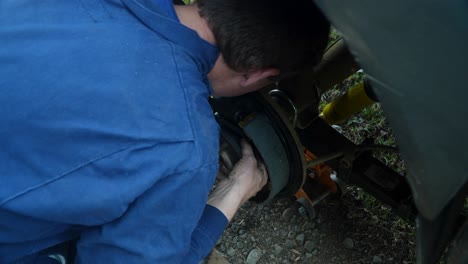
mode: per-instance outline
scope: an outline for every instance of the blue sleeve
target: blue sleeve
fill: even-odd
[[[78,243],[76,263],[197,263],[210,252],[227,224],[227,220],[219,210],[210,206],[206,206],[207,196],[212,183],[212,174],[216,173],[217,165],[211,165],[194,170],[167,176],[160,180],[140,196],[135,199],[121,217],[100,226],[95,227],[82,234]]]
[[[192,234],[192,237],[190,251],[185,257],[182,263],[198,263],[201,259],[205,258],[208,254],[214,247],[217,241],[224,231],[228,223],[228,221],[224,214],[219,210],[217,208],[210,205],[206,205],[202,216],[199,222],[197,227]]]

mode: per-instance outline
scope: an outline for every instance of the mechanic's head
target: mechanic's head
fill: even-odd
[[[268,84],[273,80],[295,73],[308,66],[315,66],[320,60],[328,40],[329,28],[328,22],[311,0],[297,0],[293,1],[275,0],[197,0],[200,15],[206,20],[213,34],[221,55],[209,76],[216,94],[223,96],[233,96],[256,90]],[[226,72],[224,68],[219,66],[225,64],[232,72]]]

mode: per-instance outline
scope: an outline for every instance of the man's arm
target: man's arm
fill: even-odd
[[[241,204],[256,193],[262,187],[263,179],[266,183],[266,174],[261,173],[251,149],[244,146],[243,157],[233,170],[226,182],[221,181],[209,200],[209,204],[203,209],[210,186],[206,182],[204,177],[208,178],[215,173],[217,166],[206,166],[193,171],[187,171],[181,174],[170,175],[160,180],[131,203],[121,217],[100,226],[92,228],[82,233],[78,246],[76,263],[156,263],[197,263],[209,253],[224,230],[227,224]],[[130,181],[119,182],[120,188],[129,191],[133,190],[128,186],[150,172],[143,171],[140,177],[124,177]],[[135,157],[136,160],[145,160],[144,164],[154,164],[150,157],[154,157],[157,153],[144,156],[151,160],[147,162],[142,156]],[[108,189],[110,184],[122,178],[114,176],[104,186]],[[94,164],[93,168],[106,168],[103,160]],[[104,162],[108,165],[114,165],[115,159]],[[164,149],[158,149],[158,153],[165,152]],[[159,167],[165,164],[162,159]],[[154,169],[151,165],[148,170]]]
[[[228,224],[242,204],[255,195],[267,182],[267,174],[263,165],[258,163],[254,155],[251,147],[244,141],[242,141],[242,159],[236,164],[228,177],[220,181],[210,196],[206,207],[197,227],[192,234],[191,248],[189,253],[184,258],[183,263],[198,263],[199,260],[204,258],[212,249]]]

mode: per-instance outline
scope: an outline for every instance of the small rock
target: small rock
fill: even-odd
[[[354,246],[354,241],[350,238],[345,238],[343,242],[342,242],[345,248],[348,249],[352,249]]]
[[[256,249],[251,250],[247,257],[246,262],[244,263],[249,264],[255,264],[259,261],[263,254],[262,253],[260,250],[255,248]]]
[[[288,234],[289,233],[285,230],[281,230],[280,232],[280,236],[286,238]]]
[[[292,238],[296,236],[295,232],[294,231],[290,231],[287,236],[288,238]]]
[[[289,239],[288,238],[285,242],[285,247],[289,249],[290,249],[294,248],[295,244],[293,240]]]
[[[304,238],[304,234],[300,234],[298,235],[297,235],[295,239],[301,247],[302,245],[303,247],[305,236]]]
[[[297,223],[297,217],[294,215],[293,215],[290,220],[291,223]]]
[[[277,244],[275,244],[274,247],[274,251],[278,254],[280,254],[283,249],[282,247]]]
[[[293,262],[295,261],[297,257],[293,255],[290,255],[289,258],[290,261]]]
[[[317,254],[318,256],[318,249],[315,249],[312,251],[312,255],[316,256]]]
[[[311,241],[306,241],[304,245],[304,247],[308,252],[312,252],[313,251],[315,247],[315,243]]]
[[[313,257],[314,256],[310,253],[306,253],[305,255],[307,259],[308,258],[309,259]]]
[[[238,232],[239,235],[242,235],[246,233],[247,232],[243,229],[240,229]]]
[[[242,242],[238,242],[236,245],[238,249],[240,249],[244,248],[244,244]]]
[[[282,219],[285,221],[289,221],[292,217],[294,215],[295,211],[293,208],[287,208],[287,209],[283,211],[282,215]]]
[[[374,256],[372,260],[372,263],[375,264],[379,264],[383,263],[383,259],[382,261],[381,257],[377,256]]]
[[[234,225],[231,227],[232,231],[237,233],[239,231],[240,227],[238,225]]]
[[[233,256],[237,253],[236,252],[234,248],[229,248],[227,252],[227,253],[229,256]]]
[[[308,219],[309,217],[307,211],[307,209],[305,207],[301,206],[298,208],[298,212],[304,219]]]

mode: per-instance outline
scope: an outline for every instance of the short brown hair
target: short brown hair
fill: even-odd
[[[279,69],[282,75],[298,71],[307,66],[315,65],[320,61],[327,43],[330,27],[328,21],[311,0],[198,0],[199,13],[207,22],[214,35],[218,47],[228,66],[237,71],[256,69],[275,68]]]

